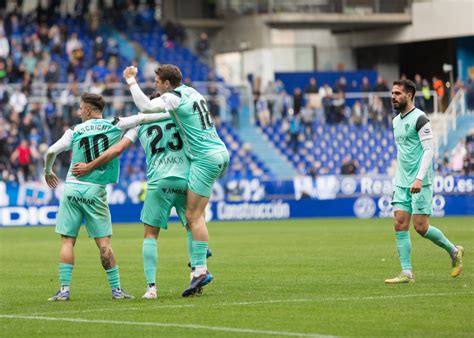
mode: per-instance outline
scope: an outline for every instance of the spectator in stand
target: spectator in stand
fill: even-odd
[[[304,133],[307,139],[312,139],[313,133],[313,123],[314,117],[313,110],[311,107],[309,102],[308,102],[305,107],[302,108],[301,113],[301,118],[304,131]]]
[[[369,80],[367,76],[365,76],[362,78],[362,82],[360,87],[360,91],[363,92],[371,92],[372,90],[372,88],[369,82]]]
[[[82,61],[84,55],[83,52],[83,45],[81,41],[79,39],[77,33],[72,33],[69,39],[67,40],[66,45],[66,52],[70,61],[72,60],[81,61]]]
[[[305,93],[308,94],[313,94],[318,93],[318,87],[316,79],[317,78],[311,77],[308,85],[305,89]]]
[[[160,64],[155,58],[150,55],[147,55],[146,60],[142,68],[143,68],[143,74],[142,74],[145,79],[149,79],[153,81],[154,81],[155,77],[155,71],[160,65]]]
[[[343,77],[340,77],[334,87],[334,92],[341,92],[345,93],[347,90],[347,82],[346,78],[342,76]]]
[[[10,52],[10,45],[8,40],[4,33],[0,32],[0,59],[6,59]]]
[[[332,115],[330,121],[333,123],[339,123],[343,121],[345,117],[345,112],[346,106],[345,102],[344,91],[340,90],[335,93],[334,99],[332,100],[331,115]]]
[[[237,91],[235,87],[231,87],[230,90],[230,94],[228,99],[228,103],[231,113],[232,121],[232,125],[233,127],[238,129],[240,125],[239,120],[240,97],[240,95],[238,91]]]
[[[429,83],[427,79],[423,79],[422,82],[422,87],[421,92],[425,108],[427,113],[433,112],[433,102],[431,96],[431,92],[430,94],[431,89]]]
[[[7,109],[7,104],[9,103],[9,99],[10,95],[5,84],[4,83],[0,81],[0,119],[2,115],[6,113]]]
[[[457,174],[461,174],[464,168],[464,163],[466,158],[467,152],[465,142],[463,139],[459,140],[454,149],[452,150],[451,155],[451,169],[453,173]]]
[[[355,160],[351,160],[351,157],[348,155],[346,155],[343,160],[342,162],[341,169],[341,174],[344,175],[355,175],[357,171],[358,165],[357,161]]]
[[[209,52],[210,46],[207,34],[205,32],[201,32],[198,40],[196,43],[195,50],[198,56],[204,59],[204,60],[208,61],[209,56]]]
[[[295,115],[299,115],[301,109],[304,104],[304,98],[301,89],[298,87],[294,89],[293,94],[293,110]]]
[[[289,125],[290,141],[288,145],[290,147],[292,147],[294,155],[298,153],[299,140],[299,136],[301,131],[301,127],[300,116],[295,114],[295,113],[290,110],[289,117]]]
[[[292,98],[284,89],[280,91],[279,96],[277,101],[277,105],[276,112],[280,114],[277,118],[279,117],[283,119],[284,119],[288,116],[288,112],[290,108],[291,110],[293,105]]]
[[[263,94],[265,97],[267,102],[269,114],[269,118],[271,122],[274,120],[274,111],[275,103],[276,101],[278,96],[278,92],[274,82],[273,81],[269,81],[266,87],[263,92]]]
[[[102,59],[98,61],[97,65],[92,68],[93,73],[93,77],[96,81],[100,82],[104,82],[107,75],[110,74],[110,71],[106,66],[105,60]]]
[[[32,178],[32,171],[31,165],[34,157],[38,158],[40,156],[30,148],[29,143],[27,139],[22,139],[21,143],[15,150],[11,156],[10,159],[12,163],[16,163],[18,167],[18,180],[21,182],[27,181]]]
[[[2,83],[7,80],[7,75],[8,77],[6,65],[4,61],[5,60],[0,59],[0,83]]]
[[[383,77],[379,75],[377,78],[375,88],[374,86],[374,91],[381,92],[388,92],[389,90],[388,86],[387,86],[386,82],[383,78]]]
[[[466,152],[467,150],[465,165],[465,174],[468,175],[473,175],[474,173],[474,128],[472,129],[471,129],[469,134],[466,137]]]
[[[324,115],[324,119],[327,123],[330,118],[332,102],[333,91],[331,87],[326,83],[324,83],[319,89],[319,95],[321,99],[323,110]]]
[[[29,74],[33,74],[35,70],[38,60],[34,54],[32,50],[28,51],[26,56],[24,56],[20,65],[20,69],[21,67],[25,72]]]
[[[466,88],[467,104],[467,109],[472,112],[473,110],[474,112],[474,82],[472,78],[469,78],[467,82]]]
[[[432,78],[433,88],[437,93],[438,111],[440,112],[444,112],[445,110],[444,97],[445,99],[445,90],[443,81],[435,76]]]
[[[20,114],[24,112],[26,107],[28,103],[27,97],[24,92],[26,88],[22,88],[21,90],[17,87],[14,91],[9,100],[9,104],[15,112],[19,113]]]
[[[420,74],[415,74],[414,81],[416,88],[416,95],[414,100],[415,106],[416,107],[421,110],[425,111],[426,108],[424,103],[425,103],[422,93],[423,83],[422,78]]]
[[[258,119],[259,122],[262,127],[264,127],[268,126],[271,122],[270,117],[270,113],[268,107],[267,101],[265,97],[266,96],[260,95],[257,101],[256,106],[256,112]]]
[[[63,41],[59,27],[57,25],[53,25],[49,30],[48,36],[51,45],[50,48],[52,54],[60,54],[62,50],[63,46]]]
[[[350,122],[359,127],[363,124],[367,124],[367,117],[360,101],[358,99],[354,104],[352,108],[351,118]]]
[[[311,113],[316,119],[319,123],[323,124],[325,120],[324,112],[323,109],[320,95],[319,94],[319,90],[316,79],[313,76],[305,90],[307,102],[307,108],[311,109]]]
[[[383,101],[381,97],[375,96],[372,104],[370,108],[372,121],[375,125],[378,128],[382,128],[384,125],[386,113],[385,109],[383,105]]]

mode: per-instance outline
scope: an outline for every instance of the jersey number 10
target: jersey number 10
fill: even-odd
[[[203,130],[214,127],[214,125],[205,101],[204,100],[200,100],[199,105],[197,101],[194,101],[193,106],[193,110],[194,112],[198,111],[200,119],[202,130]]]
[[[99,145],[99,141],[102,140],[103,142],[103,147],[102,152],[106,151],[109,147],[109,140],[107,136],[103,134],[96,134],[92,139],[94,158],[98,158],[100,156]],[[80,140],[80,148],[84,147],[84,155],[87,163],[91,162],[93,160],[91,152],[90,142],[89,141],[89,137],[85,137]]]

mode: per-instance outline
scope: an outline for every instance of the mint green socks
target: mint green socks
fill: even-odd
[[[107,275],[108,282],[111,289],[115,289],[120,288],[120,278],[118,265],[115,266],[107,270],[105,270]]]
[[[145,276],[148,284],[156,284],[156,275],[158,258],[157,245],[157,240],[154,238],[146,238],[143,240],[142,249]]]
[[[59,275],[61,287],[65,286],[69,287],[70,285],[71,277],[74,266],[74,265],[69,264],[65,263],[59,263]]]
[[[187,229],[188,251],[189,261],[192,269],[193,268],[196,266],[193,256],[193,246],[192,233],[190,229]]]
[[[207,265],[206,258],[208,246],[208,242],[192,240],[192,252],[193,262],[195,265],[195,267],[204,267],[204,269]]]
[[[402,269],[403,270],[412,270],[411,259],[411,246],[410,235],[409,231],[396,231],[396,240],[397,248]]]
[[[446,237],[441,230],[433,226],[429,225],[428,229],[424,236],[423,237],[428,239],[438,246],[446,250],[451,256],[455,253],[456,249],[456,248]]]

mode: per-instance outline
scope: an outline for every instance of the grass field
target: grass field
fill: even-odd
[[[202,296],[185,299],[180,296],[189,283],[185,231],[175,224],[162,234],[159,242],[158,299],[145,301],[140,298],[145,289],[141,255],[142,225],[114,225],[113,246],[119,263],[123,288],[137,297],[133,300],[116,301],[110,300],[110,293],[95,244],[82,232],[76,247],[76,265],[73,273],[71,301],[51,303],[45,300],[58,290],[57,263],[59,240],[52,227],[20,228],[0,228],[0,336],[9,337],[22,336],[61,337],[82,336],[108,336],[119,337],[160,335],[164,337],[193,336],[203,337],[306,336],[394,336],[433,337],[474,336],[474,280],[472,251],[474,247],[474,222],[472,218],[444,218],[432,220],[451,240],[464,246],[466,250],[464,273],[457,279],[450,278],[450,259],[445,252],[412,231],[412,252],[416,283],[408,285],[384,285],[383,280],[400,272],[391,219],[370,220],[330,219],[254,222],[213,222],[209,226],[213,256],[209,261],[209,268],[215,277]]]

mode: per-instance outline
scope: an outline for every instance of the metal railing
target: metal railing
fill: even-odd
[[[448,136],[450,131],[456,130],[457,126],[457,116],[466,114],[466,106],[465,91],[461,89],[455,95],[448,106],[444,113],[436,113],[434,117],[444,120],[439,124],[442,126],[441,130],[441,134],[435,139],[436,147],[436,151],[439,151],[439,146],[447,147],[448,141]]]
[[[77,94],[62,98],[61,93],[68,88],[72,89],[72,85],[68,83],[55,83],[49,87],[44,83],[33,83],[29,89],[29,94],[27,98],[29,105],[37,103],[42,104],[48,102],[48,93],[54,92],[52,99],[60,112],[64,106],[68,106],[75,110],[79,109],[80,95],[85,92],[94,92],[92,83],[77,83],[76,87],[73,91]],[[104,110],[104,116],[117,115],[121,116],[134,114],[138,112],[127,85],[118,83],[104,85],[105,92],[113,92],[115,95],[108,95],[102,94],[107,105]],[[218,113],[222,121],[230,121],[231,119],[228,101],[230,94],[231,86],[221,82],[193,82],[192,86],[198,90],[208,101],[208,105],[213,104],[217,105],[218,109]],[[253,108],[251,91],[248,84],[244,84],[231,87],[239,93],[239,100],[240,102],[239,111],[243,106]],[[7,84],[7,90],[11,94],[17,89],[21,89],[21,84]],[[210,95],[207,89],[211,86],[215,87],[217,94]],[[142,90],[149,92],[153,91],[155,87],[148,87],[141,85]]]
[[[217,10],[218,16],[225,17],[239,15],[268,14],[281,13],[328,13],[351,14],[358,14],[363,15],[377,13],[405,13],[410,12],[411,8],[412,0],[256,0],[221,0],[217,2]]]

